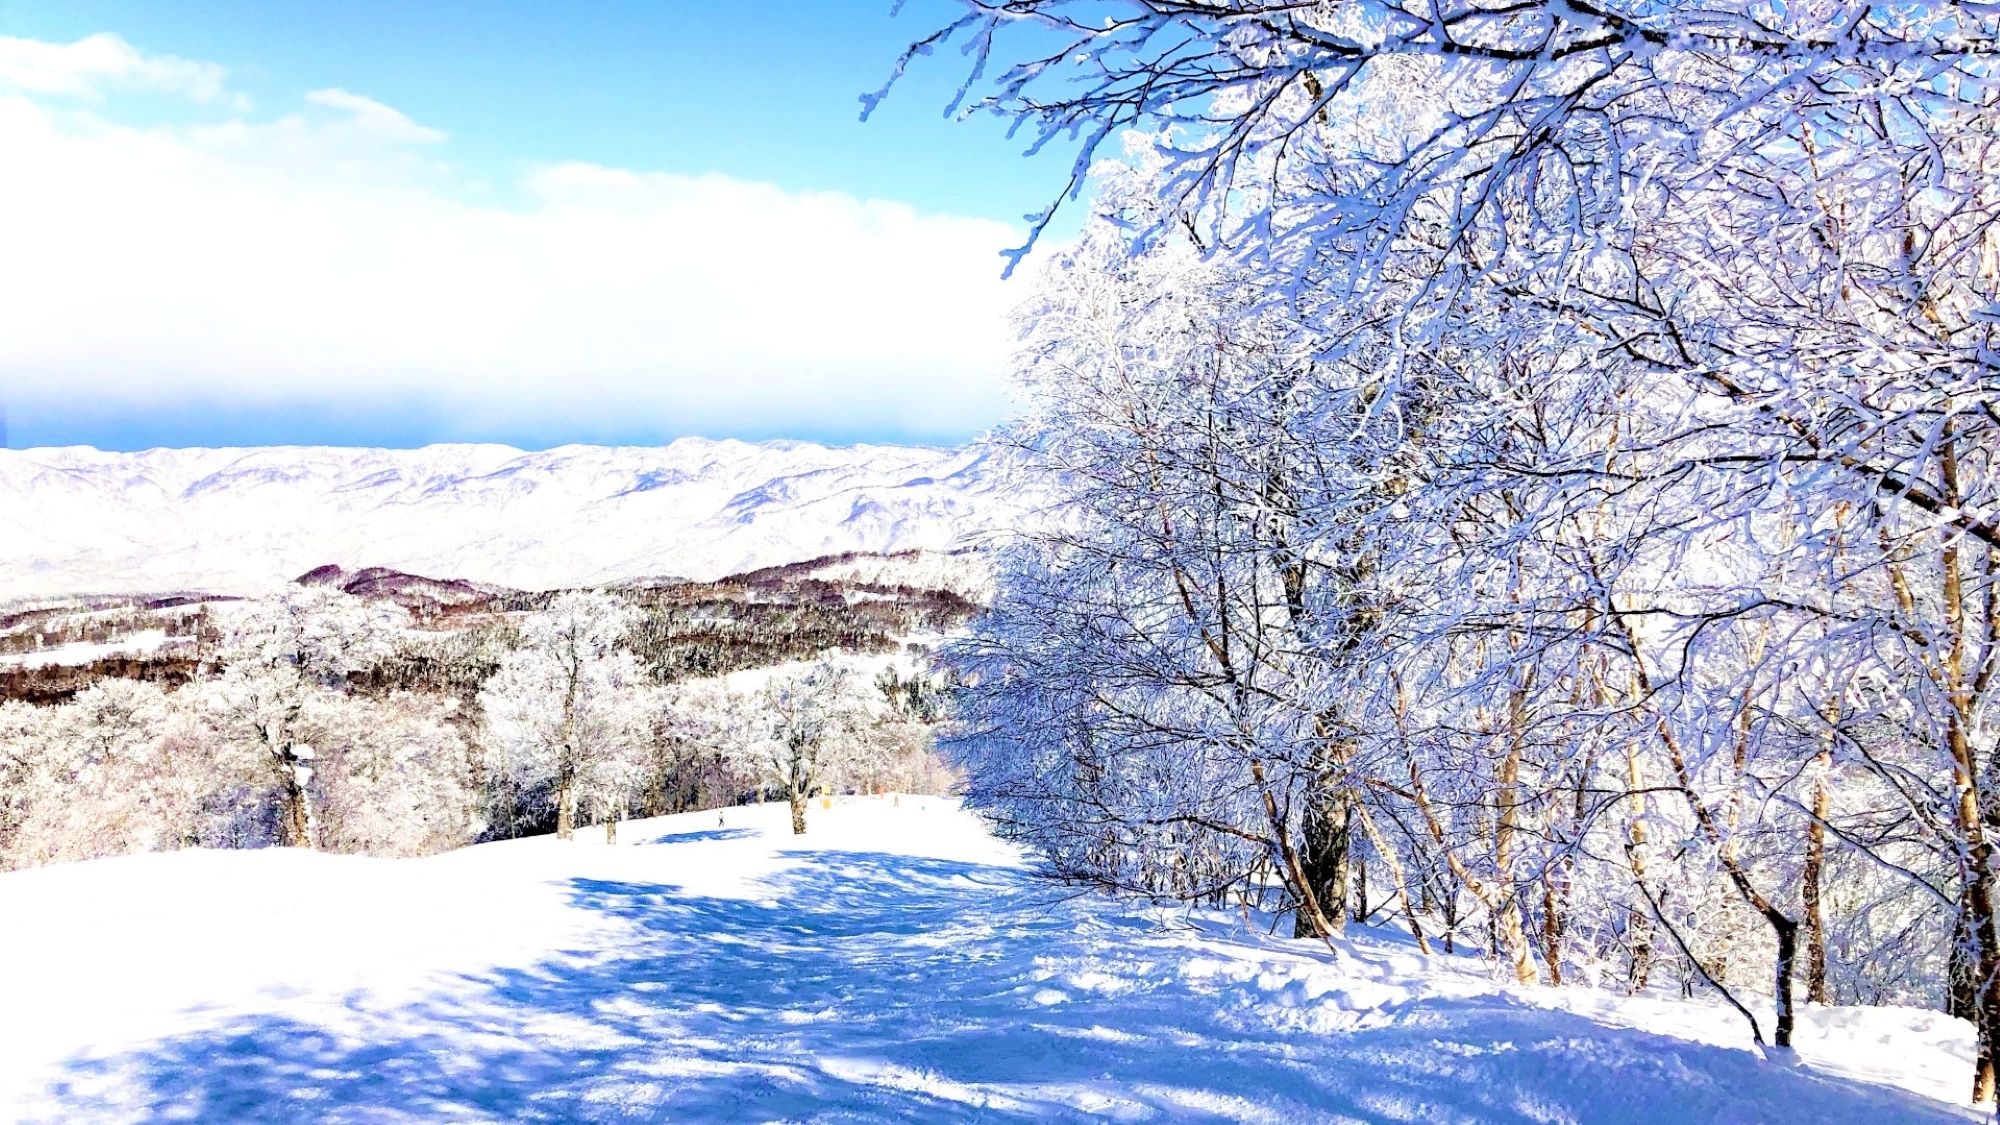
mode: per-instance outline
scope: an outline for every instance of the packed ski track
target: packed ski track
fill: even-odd
[[[1393,931],[1365,928],[1334,946],[1269,937],[1269,919],[1143,907],[1044,884],[974,816],[943,799],[879,797],[813,804],[808,836],[790,836],[781,804],[626,823],[615,847],[591,829],[569,844],[546,838],[484,845],[422,860],[365,859],[286,851],[168,853],[48,867],[0,876],[0,966],[10,1017],[0,1025],[0,1119],[31,1121],[850,1121],[1058,1119],[1433,1122],[1928,1122],[1978,1119],[1953,1099],[1970,1067],[1970,1027],[1935,1013],[1901,1009],[1809,1009],[1794,1062],[1754,1053],[1741,1018],[1716,1003],[1503,985],[1477,957],[1420,954]]]

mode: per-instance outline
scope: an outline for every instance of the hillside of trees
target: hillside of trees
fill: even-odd
[[[314,570],[280,597],[111,599],[14,610],[0,649],[0,868],[186,846],[249,847],[278,844],[382,855],[419,855],[485,839],[601,826],[613,835],[620,819],[710,808],[768,796],[791,800],[804,830],[806,798],[822,792],[944,792],[954,781],[934,750],[941,690],[916,639],[959,627],[976,607],[951,590],[820,578],[819,568],[856,562],[845,556],[716,582],[602,591],[519,592],[375,571]],[[940,564],[956,570],[981,564],[963,557]],[[879,560],[891,573],[912,559]],[[139,650],[97,655],[126,642]]]

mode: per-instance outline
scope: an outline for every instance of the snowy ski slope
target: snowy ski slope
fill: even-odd
[[[423,860],[384,860],[278,851],[153,854],[0,875],[1,1119],[33,1121],[936,1121],[1041,1119],[1456,1122],[1935,1122],[1977,1119],[1957,1104],[1972,1047],[1968,1025],[1923,1011],[1843,1008],[1805,1014],[1801,1062],[1787,1066],[1750,1052],[1740,1019],[1717,1004],[1500,985],[1476,959],[1420,956],[1391,933],[1370,931],[1337,949],[1269,938],[1234,915],[1156,911],[1059,890],[1027,878],[1018,857],[951,801],[901,797],[815,803],[808,837],[785,833],[783,805],[627,823],[615,848],[597,836],[495,843]]]

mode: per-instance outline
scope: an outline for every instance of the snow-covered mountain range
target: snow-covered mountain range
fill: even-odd
[[[185,589],[254,594],[320,565],[371,566],[534,589],[670,576],[703,578],[839,552],[953,548],[976,544],[1019,524],[1026,506],[988,450],[867,445],[850,447],[688,438],[660,448],[569,446],[535,453],[498,445],[440,445],[411,450],[298,447],[154,450],[123,454],[76,447],[0,452],[0,599],[75,593],[126,593]]]

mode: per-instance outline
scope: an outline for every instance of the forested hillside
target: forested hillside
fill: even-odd
[[[932,643],[970,618],[987,563],[975,555],[831,556],[712,582],[632,585],[609,591],[523,591],[373,568],[316,567],[280,596],[248,600],[197,595],[83,599],[15,608],[0,624],[0,863],[11,866],[192,846],[250,847],[276,843],[370,854],[426,854],[482,839],[600,826],[613,835],[620,819],[727,805],[765,794],[797,803],[822,792],[939,791],[952,783],[932,745],[943,689],[925,656]]]

